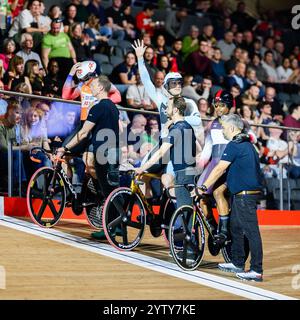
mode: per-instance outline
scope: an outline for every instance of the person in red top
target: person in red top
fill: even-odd
[[[152,36],[154,35],[155,24],[156,23],[152,21],[152,17],[154,14],[154,6],[150,3],[146,4],[145,5],[143,11],[139,13],[136,17],[136,26],[138,30],[142,33],[149,33],[151,37]]]
[[[10,5],[12,18],[14,18],[20,14],[20,13],[24,8],[25,0],[8,0],[8,4]]]
[[[298,128],[300,128],[300,104],[293,103],[289,108],[289,115],[286,116],[283,122],[284,126]]]

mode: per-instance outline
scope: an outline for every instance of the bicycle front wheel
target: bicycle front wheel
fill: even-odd
[[[39,226],[49,228],[54,226],[59,220],[64,211],[66,200],[66,192],[63,180],[59,173],[52,168],[48,167],[43,167],[36,171],[33,175],[28,185],[27,194],[27,204],[28,210],[33,221]]]
[[[205,236],[203,223],[198,213],[194,213],[193,207],[189,206],[182,206],[176,210],[171,219],[169,229],[169,240],[171,253],[178,266],[184,270],[195,270],[200,264],[204,255],[205,241]]]
[[[132,193],[131,188],[121,187],[114,190],[108,197],[105,202],[103,210],[103,227],[107,240],[115,247],[120,250],[126,250],[128,251],[134,249],[141,241],[144,234],[146,223],[146,212],[142,200],[136,193]]]

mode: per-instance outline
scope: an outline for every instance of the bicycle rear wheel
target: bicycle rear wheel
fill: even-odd
[[[131,188],[121,187],[114,190],[108,197],[105,202],[103,210],[103,228],[108,241],[115,247],[120,250],[126,250],[128,251],[134,249],[141,241],[144,234],[146,223],[146,213],[142,201],[138,195],[132,193]]]
[[[164,227],[162,231],[162,234],[167,245],[169,246],[169,227],[172,216],[176,209],[176,206],[172,199],[168,198],[165,203],[165,204],[164,208],[160,208],[163,210],[162,215],[162,219]]]
[[[223,247],[221,249],[222,254],[224,259],[226,263],[230,263],[232,259],[231,245],[232,245],[231,239],[230,239],[225,243],[227,244]],[[245,263],[248,258],[250,252],[248,239],[245,236],[244,238],[244,245],[245,259]]]
[[[194,214],[194,209],[190,206],[182,206],[176,210],[171,219],[169,229],[169,237],[171,253],[177,265],[184,270],[195,270],[200,264],[202,260],[204,254],[205,242],[205,236],[203,223],[200,216],[196,213],[194,221],[193,222]]]
[[[66,202],[66,192],[64,182],[60,174],[50,167],[43,167],[36,171],[33,175],[28,185],[27,194],[27,207],[33,222],[42,227],[50,228],[54,226],[59,220],[64,210]]]
[[[96,190],[97,186],[95,186],[92,178],[90,177],[87,182],[87,188],[86,201],[91,203],[95,203],[95,205],[87,206],[84,211],[88,222],[91,227],[97,230],[99,230],[103,228],[102,218],[102,214],[103,210],[104,200],[100,200],[97,194]]]

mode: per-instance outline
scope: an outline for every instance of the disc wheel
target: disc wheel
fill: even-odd
[[[205,242],[205,238],[204,227],[200,217],[197,213],[193,224],[193,218],[194,214],[192,206],[183,206],[176,210],[171,219],[170,223],[169,232],[169,236],[171,253],[174,259],[178,266],[184,270],[195,270],[200,264],[202,260],[204,254]]]
[[[53,227],[59,220],[64,211],[66,200],[66,192],[63,179],[58,172],[54,171],[54,168],[43,167],[36,171],[31,178],[27,190],[27,204],[28,210],[33,221],[39,226],[49,228]]]
[[[144,234],[146,223],[146,213],[142,201],[138,195],[132,192],[130,188],[122,187],[114,190],[108,197],[105,202],[103,210],[103,228],[108,241],[115,247],[120,250],[126,250],[128,251],[134,249],[141,241]]]

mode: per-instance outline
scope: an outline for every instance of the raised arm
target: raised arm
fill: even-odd
[[[73,77],[75,74],[80,65],[80,63],[75,63],[77,64],[74,64],[70,71],[68,76],[67,77],[62,90],[62,97],[63,99],[72,100],[76,99],[80,95],[82,83],[77,86],[75,85],[73,81]]]
[[[143,56],[145,51],[147,47],[144,46],[144,42],[139,40],[136,40],[132,46],[135,51],[138,61],[138,67],[141,80],[144,86],[147,93],[151,98],[151,99],[156,105],[159,109],[160,102],[157,97],[157,93],[154,85],[151,80],[150,76],[146,67],[145,64]]]

